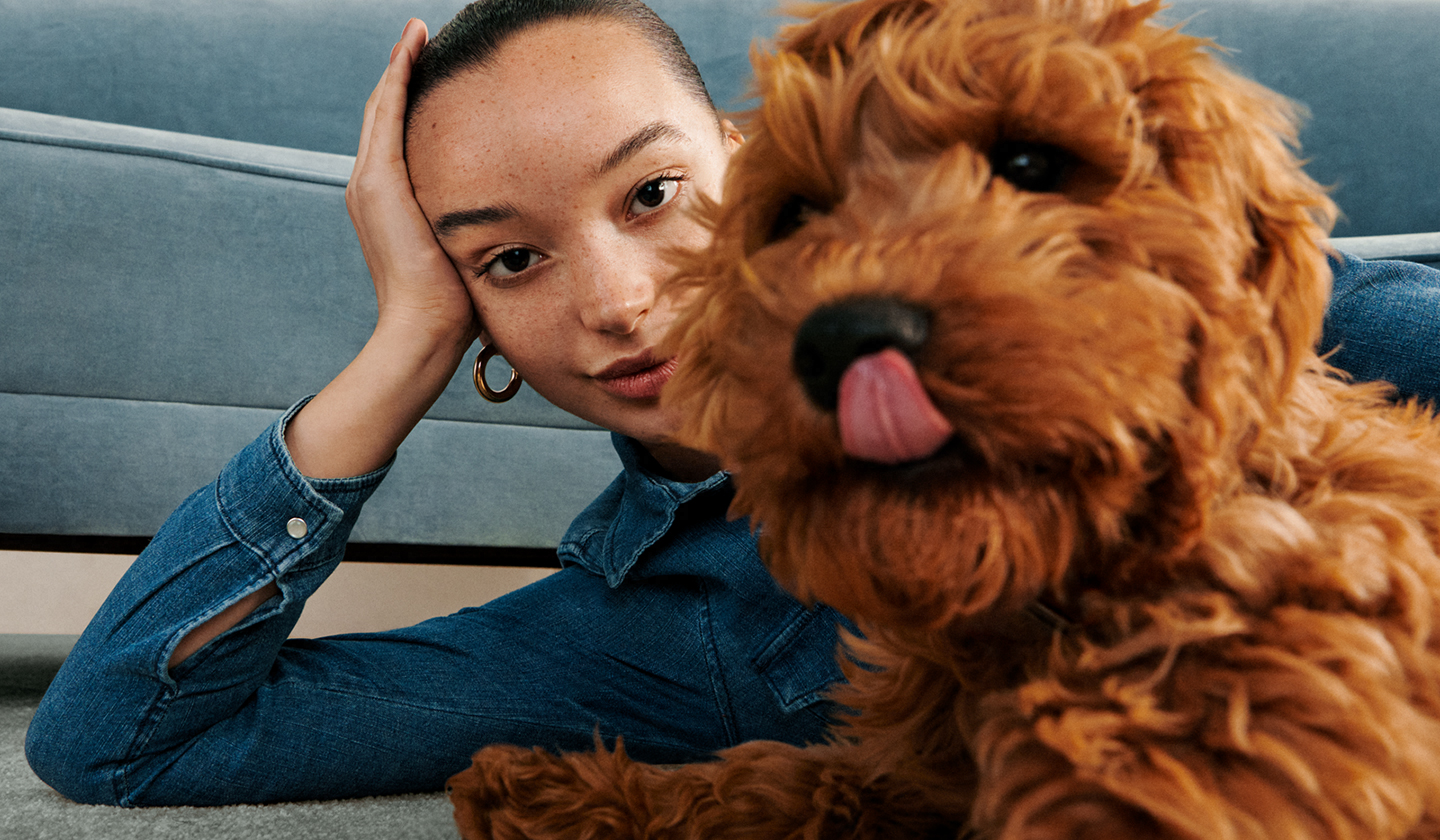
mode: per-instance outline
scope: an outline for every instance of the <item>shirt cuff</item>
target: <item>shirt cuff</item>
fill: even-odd
[[[301,475],[286,446],[284,436],[286,425],[312,397],[308,397],[296,403],[252,443],[235,456],[223,470],[216,482],[217,503],[222,519],[235,538],[265,560],[276,575],[294,569],[321,546],[343,547],[362,507],[394,464],[394,458],[375,471],[354,477],[334,479],[311,479]]]

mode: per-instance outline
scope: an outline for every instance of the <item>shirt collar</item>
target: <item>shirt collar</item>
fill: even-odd
[[[575,564],[604,577],[611,588],[619,586],[649,548],[655,545],[673,526],[680,507],[702,495],[721,490],[731,492],[729,473],[721,471],[700,482],[680,482],[662,476],[651,470],[649,455],[637,441],[612,432],[612,442],[622,464],[623,470],[610,485],[574,519],[557,549],[562,565]]]

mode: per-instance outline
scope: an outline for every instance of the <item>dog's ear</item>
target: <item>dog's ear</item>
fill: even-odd
[[[1140,93],[1155,147],[1169,181],[1202,212],[1209,215],[1220,238],[1211,247],[1232,252],[1241,265],[1252,303],[1259,308],[1262,356],[1257,384],[1275,389],[1266,396],[1279,397],[1313,357],[1329,295],[1330,273],[1325,257],[1325,240],[1338,212],[1324,190],[1304,172],[1298,156],[1298,127],[1304,110],[1299,105],[1227,68],[1195,38],[1190,49],[1151,54],[1159,59],[1154,74]]]

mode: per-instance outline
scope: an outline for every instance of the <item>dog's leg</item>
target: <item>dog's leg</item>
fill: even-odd
[[[560,755],[505,746],[488,747],[475,755],[472,767],[452,778],[449,788],[463,839],[532,840],[539,838],[637,838],[675,840],[798,838],[954,838],[962,831],[956,816],[942,814],[931,798],[934,792],[872,776],[854,747],[841,745],[800,748],[772,742],[752,742],[722,753],[719,761],[667,769],[633,762],[619,750]]]

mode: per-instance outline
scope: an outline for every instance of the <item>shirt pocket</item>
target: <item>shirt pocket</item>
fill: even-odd
[[[837,625],[841,620],[839,614],[822,606],[814,609],[798,608],[795,614],[752,660],[755,669],[770,688],[783,711],[792,713],[828,702],[827,692],[835,684],[843,681],[843,675],[837,660],[839,637]]]

